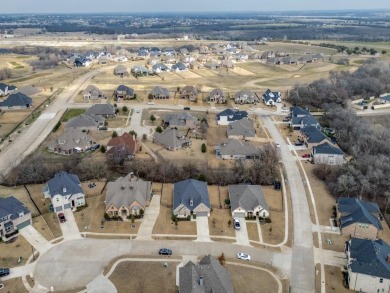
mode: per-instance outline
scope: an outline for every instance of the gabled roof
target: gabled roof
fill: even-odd
[[[209,96],[211,97],[215,97],[216,96],[222,98],[226,98],[226,95],[225,94],[221,89],[217,88],[215,89],[214,89],[210,92]]]
[[[215,259],[209,255],[203,258],[198,265],[197,265],[190,261],[183,267],[179,269],[179,289],[180,293],[233,293],[234,291],[229,271],[225,268]],[[202,286],[200,280],[202,278],[203,284]]]
[[[6,89],[8,89],[8,85],[4,83],[0,83],[0,90],[4,92],[5,92]]]
[[[390,279],[390,264],[387,260],[390,254],[390,247],[387,243],[380,239],[376,240],[368,240],[355,238],[351,238],[349,243],[350,259],[350,268],[352,272],[357,273],[363,274],[386,279]]]
[[[154,137],[154,142],[163,145],[167,148],[172,150],[178,148],[179,148],[184,144],[182,143],[190,142],[190,139],[187,138],[182,136],[177,129],[172,128],[172,129],[167,128],[161,133],[155,132]]]
[[[216,150],[218,150],[221,156],[243,156],[256,157],[260,156],[261,152],[259,148],[258,148],[252,144],[251,143],[240,140],[232,139],[228,139],[216,147]]]
[[[145,207],[148,201],[150,201],[152,192],[151,186],[151,182],[136,178],[133,173],[129,173],[126,177],[120,177],[113,182],[108,182],[107,187],[105,202],[107,208],[113,205],[119,209],[122,205],[129,207],[134,201],[138,202],[141,206]]]
[[[130,96],[134,95],[134,89],[131,88],[122,84],[123,85],[119,85],[116,90],[117,92],[121,91],[119,92],[126,92],[126,94]]]
[[[90,115],[115,115],[115,109],[113,105],[109,104],[95,104],[88,109],[85,114]]]
[[[32,105],[32,99],[23,93],[18,92],[8,96],[8,98],[2,102],[0,102],[0,107],[12,107],[19,106],[23,107],[24,106],[28,106]]]
[[[229,185],[228,187],[230,203],[232,211],[238,208],[242,208],[246,211],[253,211],[256,207],[260,206],[266,210],[268,210],[268,206],[264,197],[264,194],[260,185],[253,185],[242,184],[238,185]]]
[[[68,172],[62,171],[55,174],[54,178],[50,179],[47,183],[49,193],[51,198],[55,195],[59,194],[59,195],[63,196],[75,194],[79,193],[83,193],[83,191],[80,185],[81,184],[79,179],[77,175],[71,174],[66,173]]]
[[[280,99],[281,95],[281,93],[279,92],[272,92],[269,88],[263,95],[263,100],[264,98],[265,102],[269,102],[267,101],[272,100],[275,102],[276,102]]]
[[[80,115],[72,118],[66,123],[65,128],[82,128],[86,127],[87,128],[94,127],[98,128],[99,122],[104,122],[105,120],[102,116],[82,114]]]
[[[227,116],[227,121],[234,121],[243,119],[248,117],[248,113],[246,111],[242,111],[230,109],[227,109],[223,111],[216,115],[218,120],[220,120],[220,117],[224,117]]]
[[[94,85],[88,85],[86,89],[84,90],[84,94],[89,94],[87,93],[94,94],[102,94],[102,92],[99,88]]]
[[[52,149],[60,148],[67,151],[71,150],[77,147],[80,148],[85,149],[91,146],[92,146],[92,141],[91,137],[80,129],[78,128],[65,128],[61,135],[53,142],[48,146]]]
[[[330,139],[316,127],[314,126],[309,126],[307,127],[301,128],[301,132],[304,133],[307,138],[307,142],[310,143],[318,143],[326,139],[330,141]]]
[[[174,184],[173,201],[173,209],[176,209],[181,203],[190,210],[192,210],[202,203],[207,207],[210,208],[209,195],[206,182],[193,179],[186,179],[188,180],[181,181]],[[192,206],[190,203],[192,200]]]
[[[165,64],[161,63],[157,63],[153,65],[152,68],[154,70],[160,69],[161,70],[166,70],[164,71],[168,70],[168,68]]]
[[[376,203],[363,201],[356,198],[344,198],[342,197],[337,200],[338,211],[341,213],[340,221],[340,225],[342,228],[350,225],[354,223],[359,223],[370,224],[381,230],[383,229],[380,221],[377,216],[381,213],[378,206]]]
[[[4,198],[0,196],[0,223],[2,222],[1,219],[4,217],[10,216],[11,214],[11,220],[18,218],[20,213],[27,214],[31,212],[24,206],[24,204],[13,196],[9,196]]]
[[[313,153],[316,154],[329,154],[338,155],[342,155],[344,154],[342,150],[332,145],[327,142],[325,142],[321,144],[313,147]]]
[[[169,97],[170,95],[169,90],[165,88],[160,86],[158,86],[154,87],[151,91],[151,94],[156,96],[160,96]]]
[[[253,92],[249,90],[242,90],[240,91],[236,93],[235,93],[234,97],[235,99],[238,98],[243,98],[252,99],[256,100],[257,98],[257,97],[254,92]]]
[[[33,95],[38,93],[42,90],[32,85],[27,85],[25,86],[21,87],[23,88],[18,89],[18,92],[22,93],[26,95]]]
[[[182,95],[184,93],[196,95],[198,94],[198,91],[196,87],[191,85],[186,85],[188,86],[183,87],[181,91]]]
[[[172,65],[171,69],[174,70],[178,69],[179,70],[184,70],[188,68],[181,62],[179,62],[177,63],[173,65]]]
[[[190,120],[195,121],[196,121],[199,119],[186,112],[179,112],[181,113],[176,113],[168,114],[164,116],[164,122],[169,124],[171,126],[186,126],[186,121]]]
[[[115,137],[110,139],[107,145],[107,147],[116,147],[120,146],[124,147],[127,151],[129,153],[134,155],[136,151],[136,142],[133,138],[133,136],[126,132],[123,135]],[[109,149],[107,153],[111,152],[110,151]]]
[[[256,131],[253,125],[253,121],[248,119],[243,119],[232,122],[228,125],[227,132],[228,136],[238,136],[251,137],[255,137],[256,135]]]
[[[301,107],[294,106],[290,108],[290,109],[292,116],[293,117],[302,116],[311,115],[309,111],[301,108]]]

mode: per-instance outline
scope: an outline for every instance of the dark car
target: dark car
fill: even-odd
[[[100,148],[100,144],[97,144],[91,147],[92,152],[93,151],[94,151]]]
[[[303,142],[297,141],[296,143],[295,141],[295,146],[303,146]]]
[[[63,213],[59,213],[58,216],[60,223],[62,223],[66,222],[66,219],[64,214]]]
[[[105,126],[101,126],[100,128],[99,126],[99,130],[105,130],[109,129]]]
[[[0,277],[8,276],[10,274],[10,270],[7,268],[0,268]]]
[[[190,107],[184,107],[184,110],[190,110]]]
[[[172,255],[172,250],[165,248],[163,248],[159,250],[159,255]]]

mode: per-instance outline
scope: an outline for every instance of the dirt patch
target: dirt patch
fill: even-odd
[[[209,197],[210,203],[212,208],[218,208],[222,207],[223,203],[223,199],[221,202],[220,199],[220,191],[218,186],[214,185],[209,185],[208,187]]]
[[[22,278],[14,278],[16,279],[12,279],[5,281],[1,281],[1,282],[4,286],[4,292],[15,293],[26,293],[30,292],[24,287],[22,280]]]
[[[0,267],[14,267],[24,265],[32,253],[32,247],[28,241],[22,236],[18,235],[16,240],[11,243],[7,243],[1,242],[0,245],[1,256],[0,257]],[[19,257],[23,257],[19,263],[18,262]]]
[[[178,222],[178,226],[175,225],[171,218],[172,214],[172,208],[161,206],[159,215],[153,229],[153,234],[169,234],[192,235],[197,235],[196,221],[188,221],[186,220]]]
[[[210,216],[208,220],[209,224],[209,234],[215,236],[224,236],[235,237],[235,234],[233,224],[232,217],[230,209],[213,209]]]
[[[59,221],[57,215],[53,212],[51,213],[47,213],[42,215],[51,231],[54,236],[54,238],[57,238],[62,236],[62,232],[61,230]]]
[[[349,240],[350,238],[346,236],[335,234],[327,234],[323,233],[321,234],[322,238],[322,241],[323,249],[336,251],[340,252],[344,252],[345,250],[345,242]],[[317,239],[317,232],[315,236]]]
[[[348,289],[343,286],[343,274],[340,268],[339,267],[327,266],[325,264],[325,278],[326,282],[325,287],[326,285],[326,292],[349,293],[354,291]]]
[[[49,213],[50,211],[50,199],[44,197],[43,190],[45,185],[43,184],[35,184],[33,185],[26,185],[26,187],[30,193],[31,197],[41,213]]]
[[[113,274],[109,277],[110,281],[114,284],[119,293],[128,293],[130,287],[132,292],[148,292],[152,293],[167,292],[177,292],[176,281],[176,267],[180,262],[169,262],[167,267],[162,266],[163,258],[160,262],[138,262],[128,261],[120,263],[116,268]]]
[[[258,241],[259,241],[259,236],[256,222],[250,221],[246,221],[246,222],[248,233],[249,240]]]
[[[36,230],[46,239],[50,241],[50,240],[54,239],[54,236],[49,227],[42,216],[37,217],[33,218],[33,225]]]
[[[174,184],[168,183],[164,183],[163,185],[161,197],[161,203],[165,206],[172,206],[173,204],[173,190]]]

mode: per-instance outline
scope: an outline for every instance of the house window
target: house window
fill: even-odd
[[[193,205],[193,200],[191,198],[190,203],[191,208]]]
[[[383,278],[380,278],[379,282],[382,283],[383,283]]]

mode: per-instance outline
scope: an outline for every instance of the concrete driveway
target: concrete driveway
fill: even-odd
[[[136,238],[138,240],[152,240],[152,234],[153,228],[156,222],[159,215],[160,209],[160,200],[161,196],[159,195],[153,195],[152,199],[149,206],[145,209],[145,213],[138,231],[138,234]]]
[[[197,239],[194,241],[207,242],[211,242],[210,236],[209,234],[209,230],[208,217],[206,216],[198,216],[196,217],[197,235]]]
[[[65,216],[66,220],[66,222],[62,223],[60,223],[60,227],[64,238],[64,240],[69,240],[80,239],[82,238],[79,231],[73,212],[69,209],[68,209],[63,212]]]
[[[236,241],[234,244],[244,245],[246,246],[250,246],[246,222],[245,218],[241,217],[237,217],[240,221],[240,228],[239,230],[235,230],[236,237]]]
[[[24,237],[41,255],[54,246],[46,240],[32,225],[29,225],[19,230],[20,235]]]

